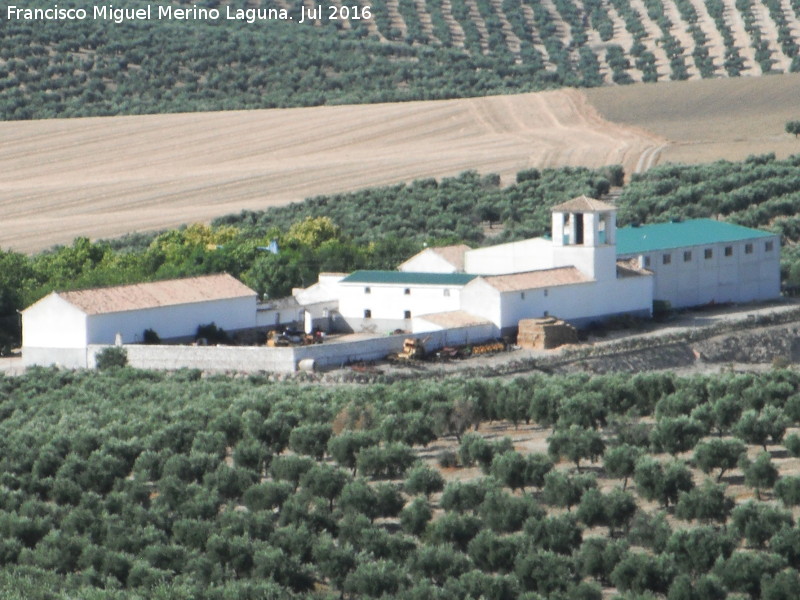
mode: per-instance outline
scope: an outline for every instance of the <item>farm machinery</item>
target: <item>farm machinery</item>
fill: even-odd
[[[267,337],[266,346],[271,347],[303,346],[323,343],[324,335],[320,330],[315,330],[313,333],[309,334],[296,330],[286,329],[282,331],[272,330],[268,332]]]

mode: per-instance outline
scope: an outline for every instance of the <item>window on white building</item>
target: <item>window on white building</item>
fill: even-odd
[[[713,249],[708,248],[704,250],[704,255],[705,259],[709,259],[713,258]]]
[[[684,251],[683,256],[684,262],[690,262],[692,259],[692,252],[690,251]]]
[[[544,297],[547,297],[549,294],[549,290],[545,288],[543,293]]]
[[[774,245],[775,244],[771,241],[767,241],[765,244],[765,250],[766,252],[770,252],[773,251]]]
[[[364,293],[367,294],[371,294],[371,288],[367,286],[367,287],[364,288]]]
[[[727,257],[731,257],[733,254],[733,250],[732,246],[726,246],[724,249],[724,255]]]
[[[410,295],[411,291],[410,288],[405,288],[404,291],[404,295]]]
[[[671,262],[671,254],[666,253],[668,254],[663,254],[662,259],[662,263],[665,265],[669,265]]]
[[[364,317],[365,319],[369,319],[372,317],[370,309],[365,309],[364,312]]]
[[[649,256],[645,256],[644,259],[644,266],[645,268],[649,268],[651,264],[651,261]]]
[[[448,289],[444,289],[443,292],[444,297],[449,297],[450,295],[450,290]]]
[[[753,252],[753,245],[752,243],[748,243],[746,244],[745,245],[745,254],[752,254]]]
[[[525,297],[525,292],[521,292],[520,296],[524,301]]]
[[[404,319],[411,319],[411,311],[409,310],[405,310],[404,313]]]

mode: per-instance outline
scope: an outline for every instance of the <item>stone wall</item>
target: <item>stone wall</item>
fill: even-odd
[[[493,338],[491,327],[484,325],[417,334],[401,334],[342,341],[334,341],[318,345],[287,347],[207,346],[155,345],[125,345],[129,365],[138,368],[172,370],[183,368],[192,368],[206,371],[275,372],[295,372],[301,360],[312,360],[315,368],[332,368],[345,366],[350,363],[383,359],[389,354],[401,352],[405,338],[412,337],[423,339],[427,351],[433,351],[449,345],[457,345],[467,340],[473,344]],[[88,367],[96,367],[95,355],[108,345],[91,345],[88,350]]]

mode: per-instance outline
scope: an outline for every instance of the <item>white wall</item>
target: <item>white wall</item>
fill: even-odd
[[[465,255],[465,273],[490,275],[495,274],[506,274],[551,268],[553,264],[553,249],[551,241],[544,238],[531,239],[467,251]]]
[[[87,320],[88,334],[88,342],[94,344],[114,344],[116,333],[121,333],[123,343],[127,344],[141,342],[145,329],[152,329],[163,339],[177,338],[195,335],[198,325],[213,323],[227,331],[256,327],[256,299],[254,295],[249,297],[201,302],[89,316]]]
[[[646,315],[651,314],[653,281],[653,276],[641,276],[616,279],[599,282],[591,282],[500,293],[482,280],[475,280],[466,286],[462,295],[464,310],[492,321],[504,333],[517,326],[520,319],[542,317],[546,314],[580,324],[618,314],[631,313]]]
[[[483,279],[479,278],[472,281],[463,288],[462,295],[461,310],[486,319],[493,323],[496,327],[500,328],[501,318],[501,310],[500,293]]]
[[[51,293],[22,312],[22,347],[55,348],[85,348],[87,341],[86,323],[88,318],[85,313],[63,299],[55,293]]]
[[[284,325],[297,324],[302,324],[303,320],[302,314],[305,309],[295,306],[290,307],[278,308],[257,308],[256,312],[255,325],[257,327],[272,328]]]
[[[780,245],[778,236],[733,242],[723,242],[641,254],[642,259],[649,258],[649,269],[655,273],[654,300],[667,300],[675,308],[713,303],[747,302],[780,297]],[[705,259],[705,249],[712,249],[712,258]],[[765,248],[768,241],[772,241],[773,249],[768,253]],[[725,256],[725,247],[732,247],[732,256]],[[747,244],[752,244],[753,253],[746,253]],[[684,252],[691,252],[690,260],[684,260]],[[664,255],[670,255],[669,264],[664,263]]]
[[[411,272],[456,273],[456,268],[448,262],[440,255],[432,249],[428,248],[417,254],[398,266],[398,271]]]
[[[165,370],[173,370],[183,368],[194,368],[210,371],[230,371],[253,372],[263,371],[286,372],[296,371],[299,361],[307,359],[313,360],[316,367],[339,367],[354,362],[383,359],[389,354],[401,351],[406,337],[415,337],[423,339],[427,351],[433,351],[448,345],[460,344],[460,340],[470,340],[462,343],[478,343],[496,337],[491,325],[482,324],[453,330],[437,331],[415,335],[403,334],[307,346],[285,347],[185,346],[171,345],[125,345],[131,367]],[[108,345],[90,345],[88,349],[88,367],[96,367],[96,355]]]
[[[355,331],[366,330],[378,332],[389,331],[398,328],[411,330],[411,319],[404,319],[404,311],[410,311],[411,317],[438,312],[446,312],[461,309],[460,297],[463,286],[449,285],[381,284],[379,283],[340,284],[339,312],[351,325]],[[371,311],[371,319],[364,320],[364,313],[367,309]],[[364,292],[369,287],[369,293]],[[409,293],[404,293],[407,288]]]
[[[581,245],[555,247],[553,255],[553,267],[574,266],[585,275],[599,281],[616,279],[616,246],[605,246],[593,247]]]

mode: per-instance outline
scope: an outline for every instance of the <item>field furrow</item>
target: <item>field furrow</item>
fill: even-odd
[[[596,29],[590,27],[586,29],[587,43],[596,57],[599,64],[599,71],[604,83],[608,84],[612,82],[612,70],[606,59],[606,43],[601,39],[600,34]],[[583,15],[587,14],[586,8],[580,0],[573,0],[579,10]]]
[[[465,47],[465,32],[453,14],[453,9],[451,0],[441,0],[442,13],[445,21],[450,29],[452,46],[463,48]]]
[[[701,0],[690,0],[698,16],[698,21],[697,23],[707,40],[706,48],[708,48],[709,54],[714,63],[716,72],[721,76],[725,75],[724,65],[725,57],[725,47],[724,38],[717,27],[715,22],[709,13],[705,3]]]
[[[428,177],[453,175],[468,169],[499,173],[509,183],[521,169],[551,165],[597,166],[622,162],[631,173],[643,152],[666,143],[664,139],[627,126],[617,126],[602,119],[578,90],[562,90],[540,93],[446,101],[189,114],[0,123],[0,168],[5,175],[0,182],[0,247],[34,251],[84,235],[95,238],[207,220],[229,213],[295,202],[314,195],[334,193]]]
[[[648,49],[655,57],[659,80],[663,78],[668,78],[670,74],[670,61],[665,51],[661,45],[661,41],[662,33],[658,25],[649,18],[646,6],[642,0],[631,0],[630,5],[640,16],[641,23],[647,35],[643,41]]]
[[[771,58],[773,62],[773,69],[785,73],[789,73],[792,60],[784,52],[779,41],[778,31],[775,23],[770,15],[769,10],[760,0],[753,0],[752,7],[756,22],[761,32],[762,39],[767,41],[770,49],[772,53]]]
[[[418,16],[422,32],[430,43],[437,45],[443,44],[443,40],[441,40],[435,35],[434,31],[433,22],[425,0],[414,0],[414,7]]]
[[[549,14],[555,29],[556,35],[562,45],[566,48],[572,44],[573,38],[569,27],[564,21],[552,0],[541,0],[541,5],[547,12]]]
[[[539,35],[534,12],[530,5],[522,2],[521,6],[523,18],[531,32],[530,38],[530,42],[535,50],[542,56],[546,70],[556,70],[556,65],[551,59],[548,51],[540,35]]]
[[[370,36],[383,42],[387,41],[380,31],[374,18],[362,20],[362,22],[366,25],[368,33]],[[371,5],[370,4],[370,0],[357,0],[358,4],[363,8]]]
[[[792,33],[792,37],[796,40],[800,40],[800,11],[796,12],[793,8],[790,0],[781,0],[781,5],[782,9]]]
[[[762,74],[762,70],[755,57],[755,50],[752,48],[750,35],[746,32],[744,21],[735,6],[735,0],[721,0],[725,6],[724,18],[733,35],[735,45],[738,49],[740,55],[744,61],[743,75],[758,75]]]
[[[505,14],[502,5],[502,0],[490,0],[490,6],[499,20],[501,25],[501,29],[509,51],[516,57],[516,61],[519,65],[522,61],[520,55],[522,42],[519,37],[515,34],[512,26]]]
[[[468,14],[469,18],[474,25],[479,37],[479,42],[482,54],[488,54],[489,50],[490,50],[488,29],[475,0],[463,0],[468,10]]]
[[[386,0],[386,7],[388,15],[392,28],[396,29],[399,31],[402,38],[406,37],[408,33],[408,27],[399,10],[399,0]]]
[[[675,3],[671,0],[662,0],[665,14],[672,24],[670,29],[670,33],[680,44],[684,50],[683,56],[690,79],[700,79],[701,75],[700,71],[694,60],[693,54],[696,45],[693,37],[688,30],[688,25],[683,19]]]

